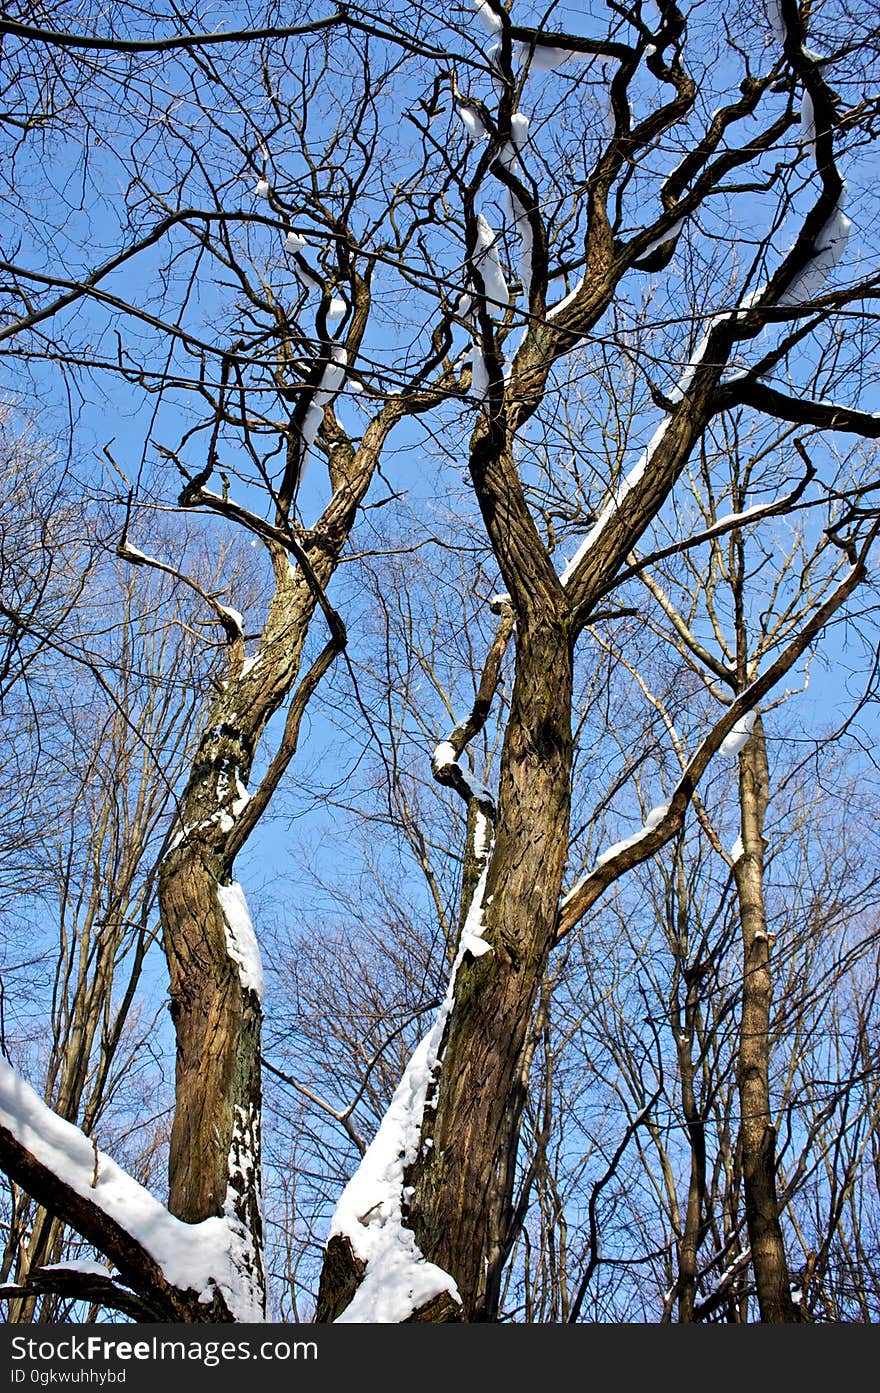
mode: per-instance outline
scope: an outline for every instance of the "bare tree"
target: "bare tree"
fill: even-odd
[[[52,361],[80,383],[100,375],[141,412],[142,440],[107,443],[105,456],[125,481],[117,499],[119,556],[187,583],[227,638],[226,670],[192,742],[194,752],[157,879],[177,1043],[167,1211],[4,1072],[0,1156],[9,1175],[116,1264],[101,1297],[179,1321],[251,1320],[266,1310],[261,1194],[261,957],[234,864],[274,800],[299,746],[306,709],[347,644],[337,571],[380,476],[415,488],[408,466],[431,431],[440,448],[467,449],[470,502],[504,591],[476,668],[475,698],[433,750],[432,775],[467,807],[457,942],[445,996],[331,1221],[317,1319],[493,1321],[524,1213],[516,1201],[519,1146],[536,1051],[546,1039],[551,956],[614,883],[676,838],[711,760],[849,605],[868,571],[877,525],[868,481],[835,479],[832,459],[809,482],[827,509],[825,547],[844,563],[706,724],[666,801],[565,891],[576,749],[573,713],[585,638],[615,612],[621,586],[659,557],[697,544],[677,495],[687,465],[734,414],[872,441],[880,423],[865,406],[877,280],[869,202],[875,48],[842,5],[809,15],[789,0],[710,33],[668,0],[590,15],[582,35],[557,29],[552,6],[537,26],[494,0],[451,16],[354,10],[208,35],[196,5],[143,38],[125,7],[115,30],[96,17],[76,33],[3,21],[14,52],[15,138],[26,151],[39,102],[75,69],[78,120],[113,147],[81,161],[82,194],[35,205],[33,238],[3,258],[9,320],[0,337],[42,382]],[[558,510],[558,444],[582,350],[616,361],[637,413],[615,444],[613,411],[576,489],[584,511]],[[163,546],[156,510],[174,505],[254,542],[266,560],[267,604],[235,607],[235,588],[205,584]],[[494,789],[477,782],[466,755],[485,727],[505,661],[513,668]],[[111,210],[119,236],[100,263],[85,264],[87,221],[97,206]],[[755,527],[798,504],[800,482],[751,507]],[[587,770],[592,821],[599,826],[611,792],[601,763]],[[561,571],[555,557],[559,516],[585,534]],[[843,206],[845,173],[860,213],[857,250]],[[648,1117],[654,1093],[636,1079],[635,1129]],[[763,795],[756,789],[750,834],[758,845]],[[591,732],[586,719],[576,731],[586,756]],[[350,698],[371,725],[356,680]],[[768,1299],[764,1318],[792,1315]],[[711,524],[725,535],[742,519]]]

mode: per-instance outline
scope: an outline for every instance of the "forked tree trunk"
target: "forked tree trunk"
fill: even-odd
[[[742,849],[734,864],[743,946],[743,1001],[738,1066],[738,1084],[740,1101],[742,1173],[747,1223],[761,1321],[765,1323],[799,1322],[804,1317],[792,1298],[776,1188],[776,1131],[772,1122],[769,1081],[770,1017],[772,994],[771,941],[767,931],[763,884],[764,824],[769,794],[769,777],[763,725],[758,716],[752,734],[739,756],[739,780]]]
[[[225,1212],[240,1234],[239,1259],[252,1290],[263,1300],[261,1157],[261,1007],[257,976],[259,961],[255,940],[237,941],[243,913],[225,908],[220,896],[230,880],[233,858],[248,833],[241,831],[250,813],[246,791],[256,746],[268,720],[277,711],[295,682],[314,601],[300,575],[293,576],[284,557],[276,567],[276,587],[257,659],[231,677],[214,704],[194,760],[179,814],[177,836],[159,871],[159,900],[177,1046],[174,1116],[169,1155],[169,1210],[177,1217],[192,1224]]]
[[[484,937],[494,950],[475,959],[466,953],[455,979],[455,1000],[446,1025],[434,1087],[425,1107],[419,1155],[405,1178],[412,1195],[406,1215],[423,1256],[453,1275],[463,1303],[457,1311],[446,1298],[439,1312],[435,1302],[414,1314],[415,1321],[490,1321],[496,1318],[512,1208],[516,1160],[524,1100],[522,1064],[536,1001],[555,934],[559,897],[567,852],[571,769],[572,648],[564,626],[547,619],[517,634],[515,682],[502,755],[497,823],[484,894]],[[328,1244],[317,1314],[318,1320],[334,1320],[351,1300],[363,1271],[345,1239],[337,1235]]]

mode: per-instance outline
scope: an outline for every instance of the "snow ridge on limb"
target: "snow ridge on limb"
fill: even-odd
[[[803,86],[801,109],[801,138],[812,158],[821,183],[821,191],[803,223],[799,235],[765,289],[769,301],[782,305],[796,304],[816,294],[841,256],[852,226],[842,210],[847,188],[835,162],[834,134],[838,121],[834,96],[823,74],[822,60],[806,46],[806,22],[794,0],[773,0],[768,13],[775,34],[782,39],[787,60]]]
[[[475,958],[492,950],[483,938],[483,914],[488,860],[475,890],[460,939],[446,994],[432,1025],[412,1055],[376,1135],[339,1200],[331,1220],[328,1243],[336,1237],[347,1241],[355,1258],[364,1266],[363,1277],[351,1301],[333,1323],[401,1323],[442,1295],[460,1305],[461,1298],[452,1275],[423,1257],[413,1231],[406,1225],[406,1171],[417,1159],[423,1121],[437,1068],[447,1019],[454,1005],[456,979],[466,953]]]
[[[228,954],[237,964],[242,987],[254,992],[258,999],[262,1000],[264,981],[262,962],[258,943],[241,885],[236,881],[228,885],[218,885],[217,892],[226,927]]]
[[[54,1213],[63,1199],[65,1217],[118,1268],[121,1281],[149,1295],[149,1304],[166,1319],[192,1319],[216,1320],[258,1322],[265,1319],[263,1293],[249,1277],[251,1266],[250,1244],[227,1204],[225,1213],[192,1225],[180,1221],[76,1127],[53,1112],[5,1059],[0,1058],[0,1156],[8,1173],[21,1182],[36,1199]]]
[[[490,817],[494,817],[495,811],[494,797],[487,787],[472,777],[471,773],[458,761],[463,749],[457,749],[451,739],[440,742],[435,748],[431,762],[432,772],[436,780],[454,788],[467,800],[472,799],[487,810]]]
[[[503,270],[498,249],[498,237],[483,214],[477,214],[476,231],[477,249],[473,259],[473,266],[482,281],[484,295],[490,304],[489,312],[494,318],[502,317],[509,304],[510,292]]]
[[[681,776],[665,809],[650,828],[646,825],[637,834],[609,850],[596,867],[580,879],[560,901],[557,941],[565,937],[607,888],[624,873],[660,850],[681,828],[694,791],[713,757],[730,738],[726,753],[738,753],[750,735],[756,709],[763,698],[789,670],[817,637],[834,614],[849,598],[866,574],[868,556],[880,531],[879,520],[874,522],[845,576],[825,602],[814,612],[802,629],[771,664],[732,703],[724,715],[702,741]]]
[[[560,575],[560,585],[569,587],[576,579],[583,562],[614,516],[619,513],[625,501],[648,472],[654,456],[664,443],[668,432],[676,420],[676,408],[683,403],[699,368],[709,361],[709,351],[714,341],[714,332],[717,327],[728,322],[737,311],[717,313],[710,321],[709,326],[687,365],[677,385],[667,399],[673,409],[662,421],[634,466],[619,484],[612,490],[594,525]],[[572,294],[571,299],[577,294],[577,288]]]

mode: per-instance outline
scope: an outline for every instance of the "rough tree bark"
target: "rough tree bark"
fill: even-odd
[[[780,1219],[776,1183],[776,1129],[772,1120],[769,1075],[772,994],[771,939],[767,929],[763,882],[764,850],[764,823],[769,795],[769,775],[763,723],[758,715],[751,735],[739,756],[739,780],[742,852],[733,863],[741,925],[743,958],[743,991],[738,1064],[738,1082],[741,1115],[740,1138],[746,1215],[761,1321],[767,1323],[799,1322],[804,1317],[793,1299]]]

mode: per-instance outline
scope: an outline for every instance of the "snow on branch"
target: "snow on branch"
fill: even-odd
[[[511,186],[515,179],[517,186],[523,186],[524,172],[519,157],[528,139],[529,118],[519,112],[515,112],[510,119],[511,142],[505,142],[498,156],[499,163],[511,180],[507,187],[511,219],[518,235],[520,246],[520,277],[526,310],[531,298],[533,243],[533,235],[529,211],[519,195],[516,187]]]
[[[780,0],[765,0],[765,5],[767,20],[774,38],[783,45],[787,38],[787,27],[783,15]]]
[[[300,428],[302,440],[302,454],[299,477],[301,484],[308,457],[314,446],[324,415],[324,411],[337,394],[344,381],[347,362],[347,350],[335,343],[330,351],[330,358],[323,370],[322,376],[318,385],[314,390]]]
[[[440,1051],[446,1023],[455,1001],[456,978],[466,954],[476,958],[492,949],[483,939],[483,912],[488,866],[484,866],[464,925],[445,997],[428,1032],[413,1052],[376,1135],[341,1196],[332,1217],[327,1241],[337,1236],[347,1239],[356,1258],[365,1265],[364,1276],[351,1302],[334,1323],[400,1323],[430,1301],[446,1293],[456,1303],[461,1301],[453,1276],[423,1257],[412,1229],[406,1225],[406,1171],[417,1159],[428,1095],[440,1060]]]
[[[473,776],[459,761],[459,752],[450,740],[444,740],[437,745],[432,756],[431,766],[434,777],[438,782],[454,788],[468,801],[472,799],[482,806],[486,807],[491,817],[495,816],[494,798],[490,790]]]
[[[228,885],[219,885],[217,892],[226,928],[227,951],[238,967],[242,988],[254,992],[258,999],[262,999],[264,982],[262,962],[258,943],[241,885],[236,881]]]
[[[825,602],[814,611],[801,630],[770,665],[732,704],[700,744],[684,770],[662,815],[631,837],[611,848],[592,869],[563,897],[560,906],[557,942],[571,930],[607,888],[623,874],[659,851],[680,829],[697,786],[712,758],[730,738],[726,753],[738,752],[751,732],[756,708],[766,695],[790,669],[820,633],[835,612],[847,601],[866,572],[868,555],[880,530],[880,521],[875,521],[846,575]]]
[[[474,143],[478,143],[489,138],[490,133],[482,119],[478,106],[474,103],[460,97],[456,104],[456,110],[464,126],[470,140]]]
[[[502,317],[509,305],[510,293],[502,267],[498,247],[498,237],[483,214],[478,214],[476,221],[476,235],[477,247],[473,260],[473,266],[482,281],[484,294],[489,306],[489,312],[495,318]]]
[[[738,720],[719,746],[719,754],[731,758],[737,757],[745,747],[751,736],[756,718],[756,713],[754,709],[748,711]]]
[[[843,213],[842,207],[845,190],[845,185],[836,206],[816,238],[813,252],[801,270],[778,297],[777,304],[784,307],[807,303],[819,295],[845,250],[852,228],[851,220]]]
[[[496,11],[490,0],[472,0],[473,5],[476,15],[489,33],[494,35],[501,31],[503,24],[502,18]]]
[[[230,1199],[223,1216],[210,1217],[195,1225],[176,1220],[154,1196],[126,1173],[82,1131],[53,1112],[5,1059],[0,1058],[0,1153],[5,1169],[42,1203],[54,1211],[63,1195],[64,1211],[72,1224],[116,1265],[123,1279],[142,1289],[146,1274],[157,1300],[172,1310],[183,1310],[187,1295],[208,1306],[218,1298],[222,1308],[238,1321],[263,1321],[262,1299],[246,1275],[249,1260],[248,1239],[232,1216]]]

